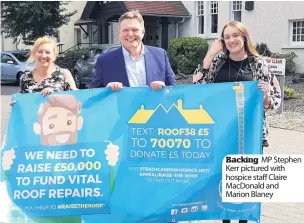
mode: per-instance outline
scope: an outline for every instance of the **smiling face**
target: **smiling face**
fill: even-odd
[[[229,52],[234,54],[242,52],[245,50],[244,45],[244,38],[242,34],[235,28],[231,26],[227,26],[224,31],[223,35],[225,46]]]
[[[36,65],[40,66],[44,66],[45,67],[50,66],[55,59],[55,54],[53,46],[51,43],[43,43],[45,44],[41,44],[37,49],[34,55],[34,60],[35,58]]]
[[[77,132],[82,128],[83,124],[83,119],[81,115],[80,117],[81,104],[76,98],[71,95],[50,95],[47,102],[41,104],[38,113],[38,123],[34,123],[33,127],[36,134],[41,135],[41,143],[44,145],[61,145],[72,144],[77,143]]]
[[[75,143],[77,138],[77,116],[72,112],[64,108],[56,107],[52,107],[47,110],[42,120],[42,131],[41,133],[44,140],[48,144],[52,145],[69,144]]]
[[[129,51],[136,48],[141,47],[143,38],[145,33],[143,25],[136,19],[129,19],[129,18],[121,21],[120,26],[120,31],[119,38],[121,43],[124,47],[125,49]]]

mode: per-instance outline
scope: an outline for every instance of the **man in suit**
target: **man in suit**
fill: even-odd
[[[120,91],[124,87],[130,87],[151,86],[153,90],[160,90],[163,86],[170,85],[175,85],[175,75],[170,64],[165,50],[160,48],[144,45],[142,42],[145,32],[143,18],[138,11],[131,11],[123,14],[119,20],[119,37],[122,47],[101,55],[97,61],[95,72],[92,79],[90,88],[108,87],[115,91]]]
[[[151,86],[153,90],[160,90],[165,86],[175,85],[175,75],[170,64],[165,50],[160,48],[144,45],[142,41],[145,33],[144,25],[144,21],[141,15],[136,11],[131,11],[123,14],[119,20],[119,38],[122,46],[98,57],[95,72],[92,79],[90,88],[106,87],[110,88],[114,91],[119,91],[124,87],[132,87]],[[113,141],[119,138],[127,128],[125,127],[129,124],[121,120],[116,123],[111,132],[108,139],[109,141]],[[122,110],[122,104],[130,103],[121,95],[117,101],[119,113],[131,118],[133,110]],[[125,145],[126,141],[122,144]]]

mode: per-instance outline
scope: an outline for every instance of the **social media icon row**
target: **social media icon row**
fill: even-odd
[[[198,212],[199,210],[199,206],[194,206],[190,208],[190,211],[188,207],[185,207],[181,209],[180,213],[184,214],[190,212]],[[204,205],[201,206],[201,211],[207,211],[208,207],[205,203]],[[171,211],[171,215],[175,215],[178,214],[178,209],[172,209]]]

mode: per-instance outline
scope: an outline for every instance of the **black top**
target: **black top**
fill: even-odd
[[[250,67],[248,58],[242,61],[235,61],[228,58],[222,67],[221,67],[214,80],[214,83],[231,82],[232,82],[239,81],[237,82],[246,81],[252,81],[253,79],[253,73]],[[229,60],[230,62],[230,76],[229,73]]]

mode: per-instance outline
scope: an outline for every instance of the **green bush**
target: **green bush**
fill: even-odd
[[[297,98],[297,96],[295,90],[293,88],[285,87],[284,90],[284,99],[293,99]]]
[[[272,53],[268,47],[266,43],[259,43],[256,45],[256,49],[257,51],[261,56],[275,58],[286,59],[286,65],[285,74],[287,75],[295,73],[296,65],[294,61],[294,60],[297,56],[294,52],[290,52],[285,54],[276,53]]]
[[[56,62],[57,65],[63,68],[68,69],[72,72],[73,70],[73,68],[77,60],[81,58],[83,56],[88,56],[89,54],[90,49],[88,48],[83,48],[79,49],[76,49],[70,50],[65,53],[64,54],[57,57]]]
[[[256,45],[256,49],[258,53],[262,56],[269,57],[271,57],[272,53],[268,47],[266,43],[259,43]]]
[[[208,43],[205,39],[198,37],[186,37],[184,38],[176,38],[171,40],[169,44],[168,51],[168,56],[174,72],[178,75],[184,74],[188,75],[192,75],[197,66],[199,64],[202,62],[208,50]]]
[[[272,58],[279,58],[286,59],[286,63],[285,72],[286,75],[289,75],[294,73],[296,68],[296,65],[294,60],[297,56],[294,52],[290,52],[285,54],[274,53],[272,54]]]

